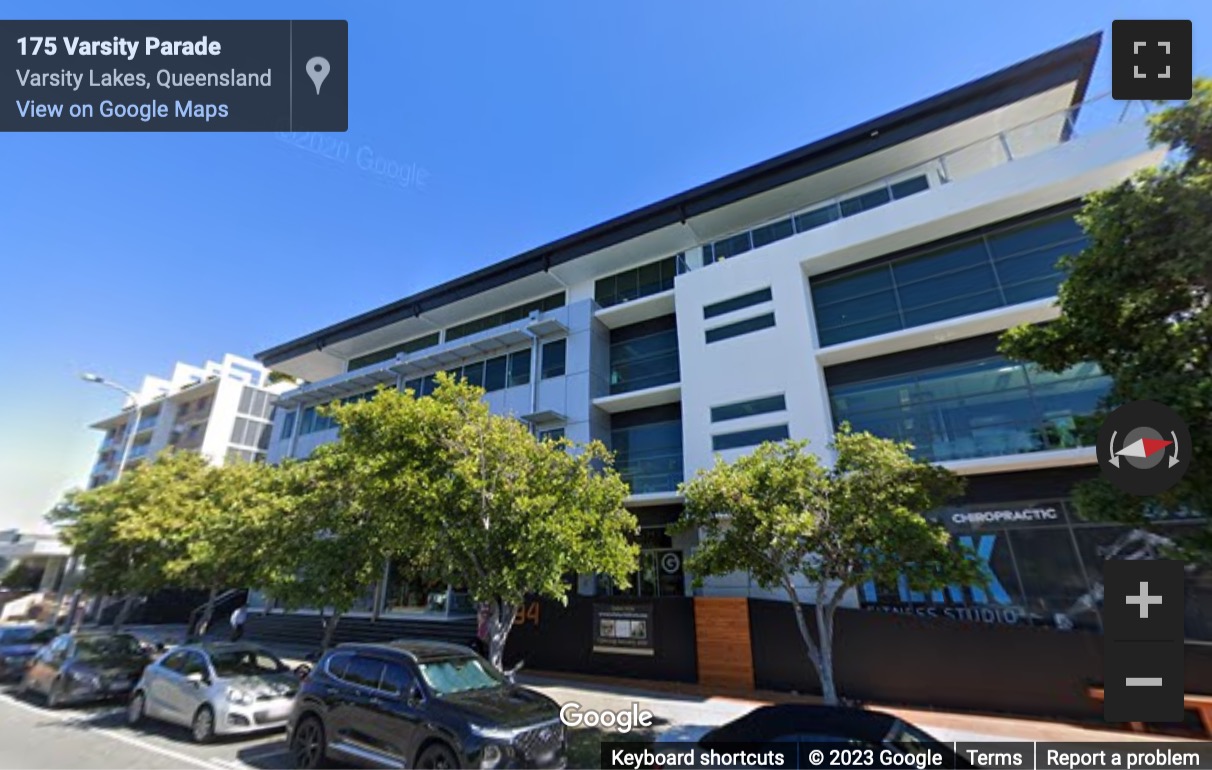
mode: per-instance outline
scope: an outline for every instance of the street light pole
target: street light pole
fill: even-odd
[[[127,425],[127,431],[120,460],[113,481],[118,481],[121,477],[133,446],[134,437],[142,415],[142,406],[137,394],[124,386],[93,373],[82,373],[81,377],[84,381],[102,385],[117,390],[130,399],[134,406],[133,419]],[[73,592],[67,615],[67,626],[70,631],[78,626],[77,615],[82,593],[78,586]],[[71,572],[77,571],[79,566],[78,556],[73,553],[70,561],[72,566]]]

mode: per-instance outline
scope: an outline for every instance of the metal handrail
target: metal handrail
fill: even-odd
[[[1071,140],[1078,135],[1076,117],[1082,109],[1108,99],[1112,95],[1108,90],[1080,103],[1033,118],[984,136],[929,158],[900,168],[871,181],[853,186],[806,206],[801,205],[759,222],[700,243],[703,246],[732,238],[743,233],[748,233],[770,224],[830,206],[840,207],[841,201],[861,192],[875,191],[882,187],[890,191],[894,181],[908,173],[917,170],[928,171],[933,165],[936,169],[940,183],[949,184],[954,180],[947,164],[947,159],[978,146],[998,140],[1005,156],[1004,165],[1017,159],[1012,150],[1009,136],[1015,132],[1065,115],[1065,132],[1058,145]],[[1147,115],[1150,111],[1149,102],[1142,100],[1127,100],[1115,123],[1120,124],[1125,122],[1133,105],[1139,103]]]

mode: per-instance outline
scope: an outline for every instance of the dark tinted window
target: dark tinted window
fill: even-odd
[[[704,306],[704,318],[710,318],[725,314],[743,308],[772,301],[772,290],[768,287],[763,289],[751,292]]]
[[[473,385],[478,387],[482,387],[484,382],[484,361],[474,363],[465,365],[462,369],[462,377],[466,379],[469,385]]]
[[[484,386],[486,390],[490,392],[505,388],[507,369],[507,356],[499,356],[488,360],[485,364]]]
[[[530,349],[525,349],[514,352],[509,355],[509,370],[507,386],[510,387],[528,384],[530,380],[531,352]]]
[[[545,379],[565,375],[566,349],[566,340],[562,339],[544,344],[541,351],[542,357],[541,378]]]
[[[196,652],[188,652],[184,658],[180,672],[183,676],[188,676],[196,674],[208,675],[208,667],[204,657],[200,654]]]
[[[717,422],[724,421],[772,412],[782,411],[786,409],[785,398],[781,393],[780,395],[761,398],[719,406],[711,408],[711,422]]]
[[[786,219],[771,224],[756,228],[752,231],[753,247],[757,248],[772,242],[787,238],[794,234],[794,227],[791,219]]]
[[[804,232],[839,219],[841,215],[838,207],[835,203],[795,216],[795,227],[797,232]]]
[[[333,654],[325,665],[328,672],[333,676],[342,679],[352,657],[350,654]]]
[[[775,326],[775,315],[770,313],[708,330],[705,333],[706,342],[711,343],[735,337]]]
[[[713,436],[713,450],[717,451],[750,446],[755,446],[768,441],[780,441],[789,438],[788,425],[779,425],[747,430]]]
[[[166,656],[160,663],[161,666],[172,671],[179,672],[184,666],[189,653],[185,651],[175,651]]]
[[[383,674],[384,664],[382,660],[359,655],[355,655],[346,669],[342,678],[349,683],[373,689],[378,689]]]
[[[414,681],[412,674],[404,664],[393,662],[386,662],[384,668],[380,689],[390,693],[399,694],[406,693]]]

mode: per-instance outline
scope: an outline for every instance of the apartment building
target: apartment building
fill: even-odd
[[[202,367],[178,362],[168,378],[146,376],[137,394],[137,401],[128,398],[120,412],[95,423],[91,427],[105,432],[90,474],[89,487],[93,488],[114,480],[120,465],[129,470],[168,448],[198,451],[219,464],[228,460],[259,461],[267,457],[275,398],[294,387],[293,381],[269,383],[270,370],[255,361],[229,354],[220,362],[208,361]]]
[[[1165,150],[1148,146],[1143,107],[1087,93],[1101,38],[1095,34],[716,180],[262,352],[260,362],[311,383],[282,397],[266,449],[270,461],[302,456],[337,436],[333,424],[315,412],[320,404],[361,396],[382,385],[429,393],[438,371],[454,371],[486,389],[490,407],[529,423],[538,434],[600,440],[617,452],[617,468],[632,487],[628,505],[640,520],[643,566],[630,593],[638,598],[688,595],[692,588],[680,564],[695,540],[666,532],[682,509],[677,485],[721,456],[733,460],[766,440],[806,439],[823,454],[839,423],[914,443],[917,454],[969,478],[964,504],[936,515],[986,558],[995,580],[985,588],[957,586],[925,596],[901,586],[867,586],[850,605],[983,622],[1097,628],[1101,559],[1141,545],[1138,532],[1077,522],[1068,503],[1072,485],[1096,472],[1095,453],[1080,428],[1110,384],[1093,363],[1055,375],[1001,357],[995,348],[999,333],[1020,323],[1046,323],[1057,316],[1058,258],[1081,250],[1085,235],[1073,219],[1083,197],[1162,161]],[[708,581],[704,595],[762,597],[745,574]],[[584,581],[580,592],[609,596],[612,586]]]

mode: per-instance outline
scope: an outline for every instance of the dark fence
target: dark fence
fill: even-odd
[[[431,619],[381,618],[376,620],[368,617],[355,616],[341,618],[334,635],[334,643],[355,642],[380,642],[398,639],[420,639],[467,644],[474,639],[476,632],[476,621],[474,617],[439,618]],[[246,636],[250,639],[269,644],[281,644],[318,649],[323,639],[324,621],[318,614],[277,613],[263,614],[249,613],[246,623]]]
[[[523,660],[528,669],[671,681],[696,682],[697,672],[693,598],[677,597],[642,600],[631,598],[581,597],[569,596],[568,607],[544,599],[526,608],[511,632],[506,648],[505,663],[510,667]],[[594,652],[594,604],[623,606],[652,605],[653,655]]]
[[[976,623],[861,610],[839,610],[835,635],[835,677],[842,697],[883,703],[1076,719],[1101,719],[1102,705],[1088,696],[1087,687],[1102,684],[1103,640],[1098,633]],[[756,687],[819,694],[819,681],[808,660],[789,604],[765,600],[750,600],[750,617]],[[1185,659],[1186,688],[1189,692],[1212,693],[1212,648],[1187,645]],[[809,611],[809,625],[815,632],[815,618]]]

